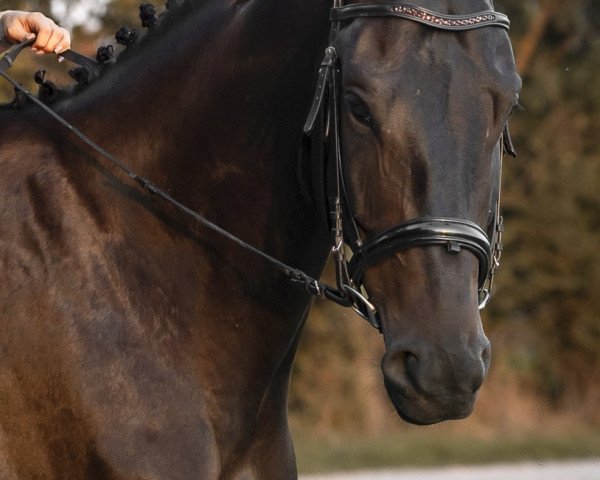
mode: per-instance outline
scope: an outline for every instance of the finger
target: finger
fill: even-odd
[[[56,46],[54,50],[54,53],[58,54],[67,50],[70,49],[71,45],[71,40],[70,33],[65,29],[59,29],[62,31],[63,35],[62,39]]]
[[[63,39],[63,33],[61,29],[55,28],[57,29],[52,30],[51,34],[46,43],[40,50],[38,53],[48,53],[55,52],[59,44],[61,44]]]
[[[57,28],[53,21],[38,12],[26,14],[18,19],[25,31],[36,34],[36,41],[33,45],[32,51],[33,50],[43,49],[51,36],[54,28]]]
[[[52,35],[53,31],[51,27],[50,27],[48,23],[44,23],[43,25],[39,25],[37,29],[32,27],[32,31],[37,32],[36,39],[33,45],[32,49],[44,51],[46,46]]]

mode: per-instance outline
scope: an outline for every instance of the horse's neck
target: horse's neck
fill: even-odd
[[[90,120],[86,120],[95,137],[109,145],[143,175],[156,180],[193,208],[214,209],[220,212],[220,221],[230,225],[234,222],[227,218],[229,193],[245,205],[257,198],[255,189],[272,190],[276,179],[280,191],[290,193],[290,183],[296,180],[296,160],[303,118],[309,107],[317,60],[327,36],[329,0],[295,1],[253,0],[237,10],[218,2],[207,12],[188,19],[184,24],[129,61],[109,79],[115,87],[98,87],[100,93],[85,105],[84,113],[95,112]],[[282,200],[270,197],[271,204]]]
[[[253,0],[236,9],[227,2],[212,2],[213,6],[202,10],[177,26],[171,28],[148,46],[115,70],[83,99],[81,111],[92,127],[118,142],[120,136],[130,144],[132,137],[140,136],[161,149],[170,144],[180,145],[180,139],[172,135],[198,137],[205,131],[239,134],[239,127],[251,125],[254,132],[264,135],[279,134],[278,130],[296,128],[299,122],[294,118],[281,124],[279,116],[287,117],[294,111],[308,110],[311,90],[316,74],[315,68],[327,34],[328,0],[297,0],[282,2],[271,0]],[[210,150],[205,158],[210,161]]]

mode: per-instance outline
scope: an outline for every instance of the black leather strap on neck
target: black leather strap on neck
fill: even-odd
[[[369,4],[351,4],[340,7],[334,7],[331,11],[331,21],[341,21],[361,17],[397,17],[414,21],[438,29],[453,31],[469,30],[489,26],[496,26],[509,30],[510,22],[506,15],[490,10],[467,15],[452,15],[439,13],[409,4],[401,3],[371,3]]]

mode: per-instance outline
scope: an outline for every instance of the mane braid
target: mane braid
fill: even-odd
[[[96,60],[100,67],[96,71],[86,67],[77,67],[68,71],[69,75],[76,81],[74,85],[58,86],[53,82],[45,79],[46,71],[42,69],[38,70],[34,76],[35,82],[39,85],[38,98],[48,104],[53,104],[76,96],[105,74],[114,64],[122,64],[150,45],[165,32],[176,26],[183,18],[203,8],[216,0],[166,0],[165,11],[158,13],[155,6],[150,3],[144,3],[140,5],[140,16],[142,27],[146,28],[148,32],[142,32],[136,28],[122,27],[116,32],[115,37],[116,42],[124,47],[118,51],[113,44],[99,47],[96,56]],[[17,92],[15,92],[15,97],[12,102],[0,105],[0,110],[21,110],[33,104]]]

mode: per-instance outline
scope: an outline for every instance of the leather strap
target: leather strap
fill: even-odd
[[[410,4],[400,3],[373,3],[369,4],[352,4],[331,9],[331,21],[341,21],[361,17],[396,17],[410,20],[438,29],[452,31],[469,30],[489,26],[496,26],[509,30],[510,22],[507,16],[501,13],[493,11],[485,11],[467,15],[452,15],[439,13]]]
[[[20,53],[26,48],[32,45],[35,41],[35,38],[24,42],[13,45],[0,56],[0,72],[6,72],[14,63]],[[95,71],[101,68],[100,64],[94,60],[79,53],[72,50],[67,50],[58,55],[81,66]]]
[[[325,96],[333,70],[337,67],[337,55],[335,49],[332,47],[328,47],[325,51],[325,55],[322,61],[318,72],[317,83],[310,111],[305,122],[303,129],[304,133],[309,136],[312,134],[317,116],[322,108]]]
[[[75,51],[71,50],[66,50],[58,55],[80,66],[88,68],[92,70],[97,70],[101,68],[101,65],[96,61]]]
[[[483,287],[490,269],[492,254],[492,248],[486,233],[475,223],[467,220],[452,218],[423,218],[413,220],[393,228],[378,235],[365,243],[363,247],[352,256],[349,263],[349,272],[354,284],[360,285],[364,272],[372,265],[396,252],[418,247],[445,245],[450,253],[454,254],[465,248],[475,254],[479,261],[479,290]]]
[[[17,44],[13,45],[0,56],[0,73],[4,72],[11,68],[21,51],[30,46],[35,42],[35,39],[33,39]]]

